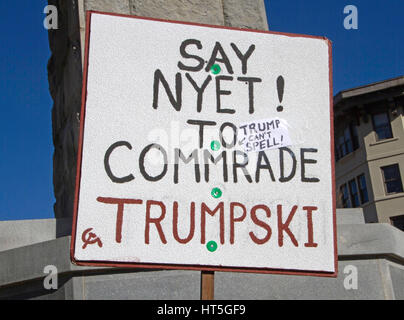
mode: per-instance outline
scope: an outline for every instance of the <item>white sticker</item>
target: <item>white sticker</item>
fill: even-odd
[[[257,152],[265,150],[281,148],[292,144],[289,136],[288,127],[286,120],[277,117],[275,118],[257,120],[250,122],[239,124],[238,137],[239,145],[243,148],[245,152]]]

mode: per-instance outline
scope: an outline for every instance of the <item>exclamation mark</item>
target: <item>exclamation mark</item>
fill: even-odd
[[[284,78],[281,76],[280,75],[277,79],[277,90],[278,94],[279,102],[282,103],[284,92],[284,87],[285,83],[284,82]],[[284,106],[280,105],[277,108],[278,113],[283,111],[283,107]]]

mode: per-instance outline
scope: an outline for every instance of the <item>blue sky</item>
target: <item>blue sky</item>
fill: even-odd
[[[46,1],[31,0],[27,1],[0,1],[1,16],[0,29],[2,33],[2,45],[0,51],[0,77],[1,107],[2,115],[0,119],[1,147],[0,170],[1,174],[0,191],[0,220],[32,219],[53,217],[52,157],[53,153],[51,122],[52,101],[48,91],[47,72],[46,68],[50,53],[48,43],[47,32],[43,27],[43,11]],[[404,12],[404,1],[396,0],[334,0],[330,1],[318,0],[270,0],[266,2],[270,29],[276,31],[325,36],[333,42],[334,93],[353,87],[373,82],[404,75],[404,40],[402,24]],[[359,30],[346,30],[343,26],[344,15],[343,10],[346,5],[354,5],[358,8]]]
[[[404,1],[390,0],[333,0],[329,1],[313,0],[266,0],[270,30],[324,36],[331,40],[333,44],[333,73],[334,95],[342,90],[386,79],[404,75],[404,61],[402,53],[404,48],[404,37],[402,24],[404,13]],[[358,30],[346,30],[343,25],[343,21],[346,16],[343,12],[345,5],[355,5],[358,10]]]
[[[47,62],[50,56],[48,43],[47,32],[43,27],[44,16],[43,11],[46,1],[31,0],[27,1],[0,1],[0,10],[2,14],[0,21],[0,29],[2,33],[2,45],[0,51],[0,70],[1,114],[0,121],[1,151],[0,170],[1,174],[0,191],[0,220],[9,220],[53,217],[52,158],[53,150],[51,124],[51,115],[52,101],[48,92],[47,71]]]

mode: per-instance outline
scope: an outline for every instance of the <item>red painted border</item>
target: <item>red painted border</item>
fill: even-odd
[[[78,145],[77,168],[74,207],[70,253],[72,263],[81,266],[116,267],[121,267],[151,269],[178,269],[185,270],[234,272],[278,274],[289,275],[300,275],[324,277],[337,277],[338,271],[337,239],[336,218],[335,172],[334,174],[335,163],[334,152],[333,109],[332,56],[332,46],[330,41],[324,37],[277,32],[271,31],[244,29],[230,27],[169,20],[159,19],[114,13],[110,13],[95,11],[87,11],[86,16],[86,25],[85,56],[83,70],[82,103],[81,109],[79,141]],[[77,219],[80,185],[81,167],[83,146],[85,114],[86,106],[89,51],[91,17],[92,13],[114,16],[147,20],[162,22],[231,30],[259,33],[263,33],[293,37],[312,38],[322,40],[327,40],[328,44],[329,60],[329,77],[330,99],[330,124],[332,183],[333,219],[334,241],[334,254],[335,272],[310,271],[283,269],[230,267],[219,267],[200,265],[155,264],[151,263],[147,264],[106,261],[79,261],[74,258],[75,250]]]
[[[332,74],[333,70],[332,59],[332,45],[331,41],[327,39],[328,43],[329,59],[329,82],[330,104],[330,138],[331,164],[332,192],[333,214],[333,221],[334,243],[334,252],[335,274],[335,278],[338,274],[338,254],[337,245],[338,241],[337,236],[336,208],[336,194],[335,171],[335,157],[334,134],[334,123],[333,100],[333,81]]]

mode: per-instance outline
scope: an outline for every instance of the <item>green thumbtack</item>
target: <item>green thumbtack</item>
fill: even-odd
[[[221,69],[219,65],[218,64],[214,64],[213,66],[212,64],[211,71],[213,74],[217,74],[221,72]]]
[[[214,152],[215,151],[219,150],[221,146],[219,142],[215,140],[211,142],[211,148]]]
[[[222,195],[222,191],[218,188],[213,188],[211,194],[214,198],[220,198]]]
[[[206,246],[207,248],[210,252],[214,252],[217,248],[218,246],[216,242],[214,241],[209,241]]]

